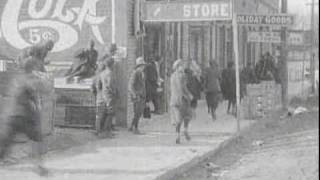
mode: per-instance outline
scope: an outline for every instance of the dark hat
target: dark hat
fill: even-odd
[[[45,43],[45,47],[49,50],[51,51],[53,49],[54,45],[54,41],[50,39],[51,40],[46,41]]]

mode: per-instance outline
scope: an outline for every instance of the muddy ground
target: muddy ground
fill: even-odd
[[[309,180],[318,179],[319,173],[318,163],[319,155],[319,122],[318,99],[314,98],[308,101],[295,100],[291,102],[291,107],[295,107],[302,106],[306,107],[311,111],[293,116],[288,116],[282,119],[283,112],[274,112],[267,118],[259,120],[253,127],[240,133],[240,137],[235,141],[231,143],[213,156],[198,164],[184,173],[171,180],[238,180],[242,179],[249,180],[267,180],[271,179],[276,180],[280,180],[287,179],[296,180],[304,179]]]

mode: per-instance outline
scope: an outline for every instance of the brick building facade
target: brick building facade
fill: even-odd
[[[176,58],[194,59],[204,66],[212,59],[216,60],[221,68],[225,67],[227,62],[232,60],[232,29],[231,22],[219,21],[143,23],[145,28],[145,36],[141,38],[136,38],[137,10],[139,0],[17,0],[5,0],[0,2],[0,54],[12,58],[16,58],[17,54],[25,47],[38,43],[50,38],[56,41],[55,48],[48,58],[53,61],[72,61],[74,52],[80,48],[86,47],[90,39],[94,40],[100,56],[105,53],[107,48],[113,41],[126,52],[126,57],[120,58],[117,64],[117,71],[119,79],[120,95],[119,111],[117,115],[117,124],[124,126],[132,119],[132,104],[128,96],[128,79],[134,67],[136,57],[143,54],[147,58],[155,55],[164,58],[167,68],[164,79],[168,82],[171,65]],[[248,61],[255,62],[265,49],[273,50],[272,45],[260,43],[246,43],[246,33],[250,30],[261,30],[261,27],[239,27],[240,55],[240,65],[244,64]],[[273,13],[278,12],[278,0],[255,0],[235,0],[235,10],[239,13]],[[175,0],[182,2],[198,2],[198,0]],[[143,3],[156,2],[147,0]]]

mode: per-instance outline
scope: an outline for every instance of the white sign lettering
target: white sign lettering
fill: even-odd
[[[224,20],[232,20],[232,4],[231,0],[220,0],[218,1],[203,1],[199,2],[197,1],[180,3],[178,2],[171,2],[167,3],[153,2],[146,3],[144,7],[144,11],[142,13],[142,17],[143,21],[156,22],[170,22],[193,21],[201,21]]]
[[[203,17],[210,17],[208,16],[215,17],[225,17],[230,16],[230,5],[228,4],[222,3],[219,3],[215,4],[187,4],[183,6],[183,14],[185,18],[194,17],[192,18]]]
[[[106,20],[106,16],[97,17],[97,3],[101,0],[83,0],[82,7],[72,7],[66,8],[65,3],[66,5],[67,0],[31,0],[27,1],[27,16],[21,17],[22,6],[25,4],[25,0],[8,0],[3,9],[1,19],[0,38],[4,38],[10,45],[17,49],[22,49],[45,40],[52,39],[56,42],[54,47],[53,52],[57,52],[65,50],[75,45],[79,41],[79,37],[84,25],[85,24],[89,25],[91,32],[99,43],[105,44],[99,25],[100,25]],[[23,37],[22,31],[25,31],[28,37]]]
[[[281,40],[280,33],[276,32],[249,32],[248,35],[248,42],[257,42],[274,43],[281,43]]]

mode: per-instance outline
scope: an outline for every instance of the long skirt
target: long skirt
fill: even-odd
[[[216,109],[220,100],[221,97],[219,96],[221,96],[219,92],[207,92],[206,95],[206,99],[207,105],[209,108],[213,108]]]
[[[188,123],[192,118],[192,110],[190,102],[186,101],[179,105],[172,105],[171,108],[171,120],[173,125],[175,125],[181,123]]]

